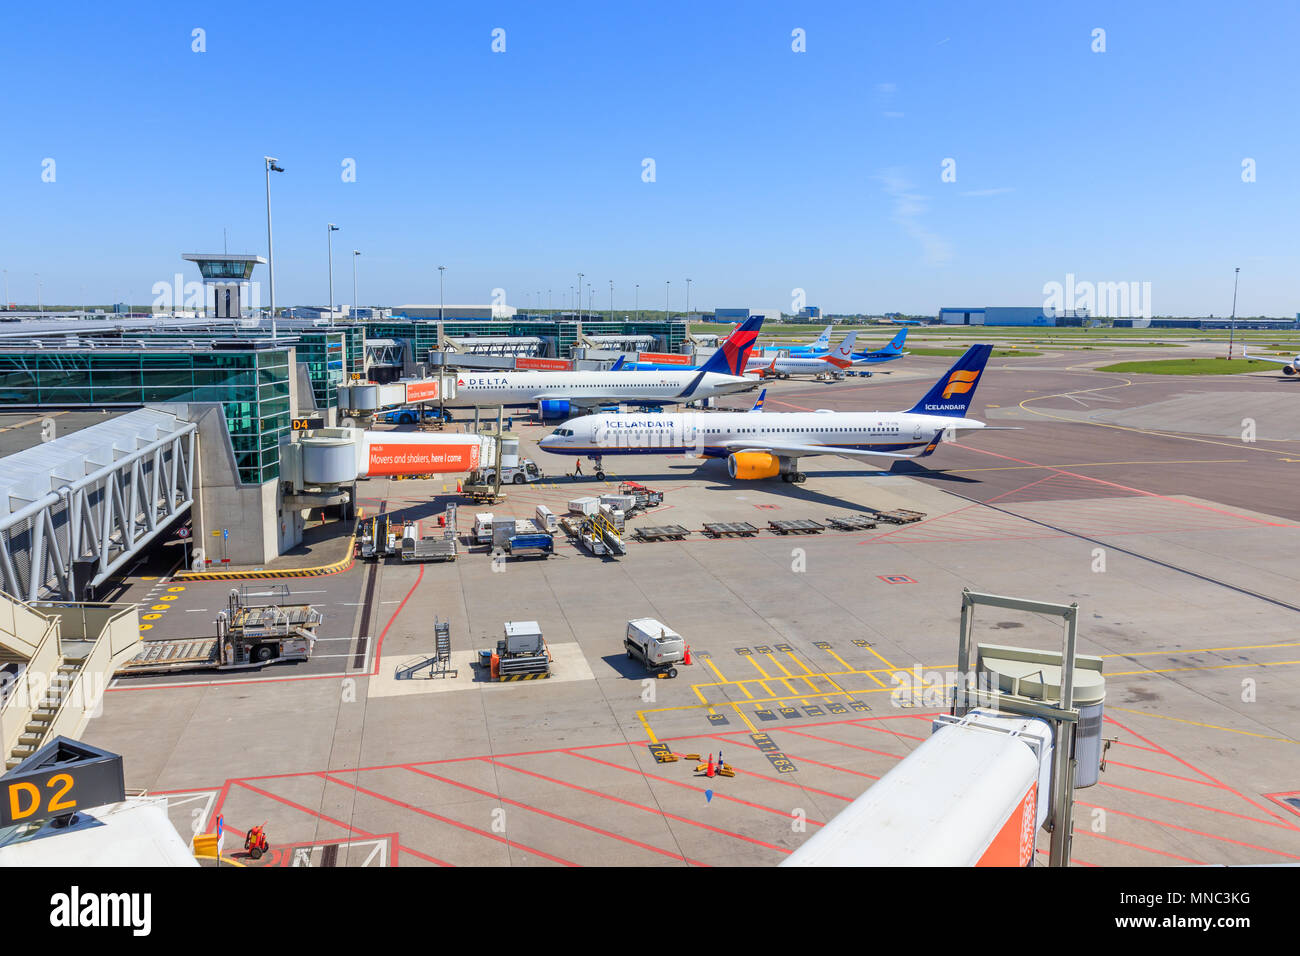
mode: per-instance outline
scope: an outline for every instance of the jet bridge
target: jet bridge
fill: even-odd
[[[103,583],[192,506],[196,424],[159,409],[145,407],[0,459],[0,589],[27,602],[43,599],[81,600],[88,589]]]

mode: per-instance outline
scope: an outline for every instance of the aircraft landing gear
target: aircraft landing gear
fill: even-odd
[[[789,483],[804,483],[807,477],[805,473],[797,473],[782,474],[782,480]]]

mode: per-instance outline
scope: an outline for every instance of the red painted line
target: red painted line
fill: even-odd
[[[856,721],[849,721],[848,723],[870,730],[886,733],[893,736],[906,738],[924,742],[928,738],[894,731],[883,728],[866,726]],[[869,720],[870,718],[864,718]]]
[[[1209,774],[1199,769],[1189,762],[1176,756],[1163,748],[1159,748],[1162,753],[1172,759],[1196,773],[1217,784],[1268,815],[1291,830],[1300,830],[1300,827],[1280,816]],[[1159,747],[1159,745],[1129,728],[1113,718],[1108,716],[1104,719],[1153,747]]]
[[[888,753],[871,748],[810,734],[803,733],[789,728],[777,728],[787,733],[806,738],[835,744],[847,748],[876,754],[898,760],[904,759],[902,756]]]
[[[690,859],[679,853],[653,846],[629,837],[618,834],[515,800],[414,767],[408,766],[409,771],[529,811],[604,836],[677,860],[698,866],[708,866],[700,861]]]
[[[1293,831],[1295,828],[1287,824],[1270,821],[1175,798],[1110,783],[1102,782],[1102,785],[1108,788],[1160,799],[1194,808],[1221,814],[1265,825]]]
[[[1085,835],[1137,849],[1143,851],[1168,857],[1187,863],[1195,865],[1205,865],[1202,861],[1195,860],[1143,845],[1134,843],[1087,830],[1076,829],[1072,832],[1077,835]]]
[[[375,834],[359,829],[289,800],[252,785],[241,779],[229,781],[263,796],[344,829],[350,833],[369,838],[377,838]],[[394,841],[394,852],[405,852],[441,866],[452,866],[453,864],[402,846],[400,842]]]
[[[1251,844],[1157,819],[1108,807],[1101,807],[1105,812],[1151,822],[1159,826],[1175,829],[1227,843],[1293,859],[1300,860],[1300,856],[1283,851]],[[1099,805],[1076,801],[1077,805],[1089,807],[1098,807]]]
[[[1203,505],[1077,473],[1071,472],[1064,469],[1032,462],[1022,459],[994,452],[973,446],[961,445],[959,447],[982,454],[1038,468],[1043,468],[1084,481],[1126,491],[1138,495],[1159,499],[1175,504],[1224,515],[1241,520],[1272,527],[1289,527],[1289,525],[1265,521],[1223,509]]]
[[[805,785],[798,782],[767,774],[760,773],[753,770],[744,770],[743,775],[782,785],[795,788],[808,793],[816,794],[847,802],[851,802],[857,798],[845,796]],[[737,742],[725,741],[730,745]],[[714,739],[723,740],[720,736]],[[804,761],[813,763],[815,761]]]
[[[380,655],[385,637],[394,622],[406,605],[408,601],[420,584],[424,573],[425,565],[421,562],[417,578],[389,619],[382,630],[376,642],[374,650],[374,670],[370,672],[371,676],[379,675]]]
[[[648,773],[636,768],[632,768],[571,751],[572,756],[659,781],[703,794],[705,789],[664,777]],[[785,811],[724,794],[714,791],[714,798],[737,803],[756,809],[775,814],[788,819],[790,814]],[[807,824],[818,826],[823,826],[824,822],[808,819]]]
[[[1146,747],[1118,740],[1114,740],[1111,745],[1118,746],[1123,746],[1164,756],[1171,756],[1165,751],[1158,749]],[[1110,721],[1109,716],[1105,720]]]
[[[815,760],[801,755],[791,754],[787,751],[782,751],[800,762],[828,768],[834,770],[875,780],[881,779],[878,776],[854,770],[837,765]],[[761,750],[756,745],[742,741],[728,741],[729,746],[741,746],[755,750]]]
[[[440,815],[346,781],[333,776],[328,771],[314,775],[368,796],[458,828],[505,844],[509,846],[513,845],[529,853],[568,866],[579,865],[520,843],[513,843],[507,838]]]
[[[788,854],[791,850],[734,832],[722,829],[685,817],[599,791],[523,768],[501,762],[500,758],[483,757],[478,758],[495,766],[550,782],[594,796],[703,829],[780,852]]]
[[[1218,789],[1227,789],[1220,784],[1174,774],[1108,759],[1106,762],[1107,766],[1116,766],[1159,775],[1173,779]]]

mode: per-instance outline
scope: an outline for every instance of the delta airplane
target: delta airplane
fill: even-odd
[[[850,332],[835,351],[818,357],[781,357],[753,356],[748,360],[747,372],[756,372],[765,377],[787,378],[791,375],[832,373],[837,374],[858,363],[852,358],[852,351],[856,338],[856,332]]]
[[[618,403],[646,406],[682,404],[741,391],[750,391],[758,387],[755,378],[743,376],[745,359],[757,334],[736,330],[705,364],[696,369],[577,371],[518,371],[462,372],[457,376],[457,397],[445,400],[446,407],[503,406],[536,406],[542,418],[561,418],[595,406]]]
[[[761,403],[749,411],[636,415],[589,415],[569,421],[538,443],[543,450],[560,455],[579,454],[598,459],[605,455],[641,454],[660,455],[682,454],[725,459],[730,477],[745,480],[779,477],[788,482],[803,482],[806,476],[798,471],[799,458],[827,454],[853,459],[885,458],[896,459],[929,457],[945,435],[990,427],[966,416],[993,345],[973,345],[911,409],[899,412],[840,412],[825,410],[807,413],[774,413],[761,411]]]
[[[1283,366],[1282,370],[1284,375],[1289,376],[1294,376],[1300,373],[1300,354],[1290,359],[1257,355],[1252,355],[1247,351],[1243,349],[1243,357],[1248,360],[1269,362],[1279,364]]]

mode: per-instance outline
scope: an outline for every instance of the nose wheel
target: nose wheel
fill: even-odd
[[[782,477],[783,481],[790,483],[804,483],[807,478],[806,474],[797,472],[795,473],[783,474]]]

